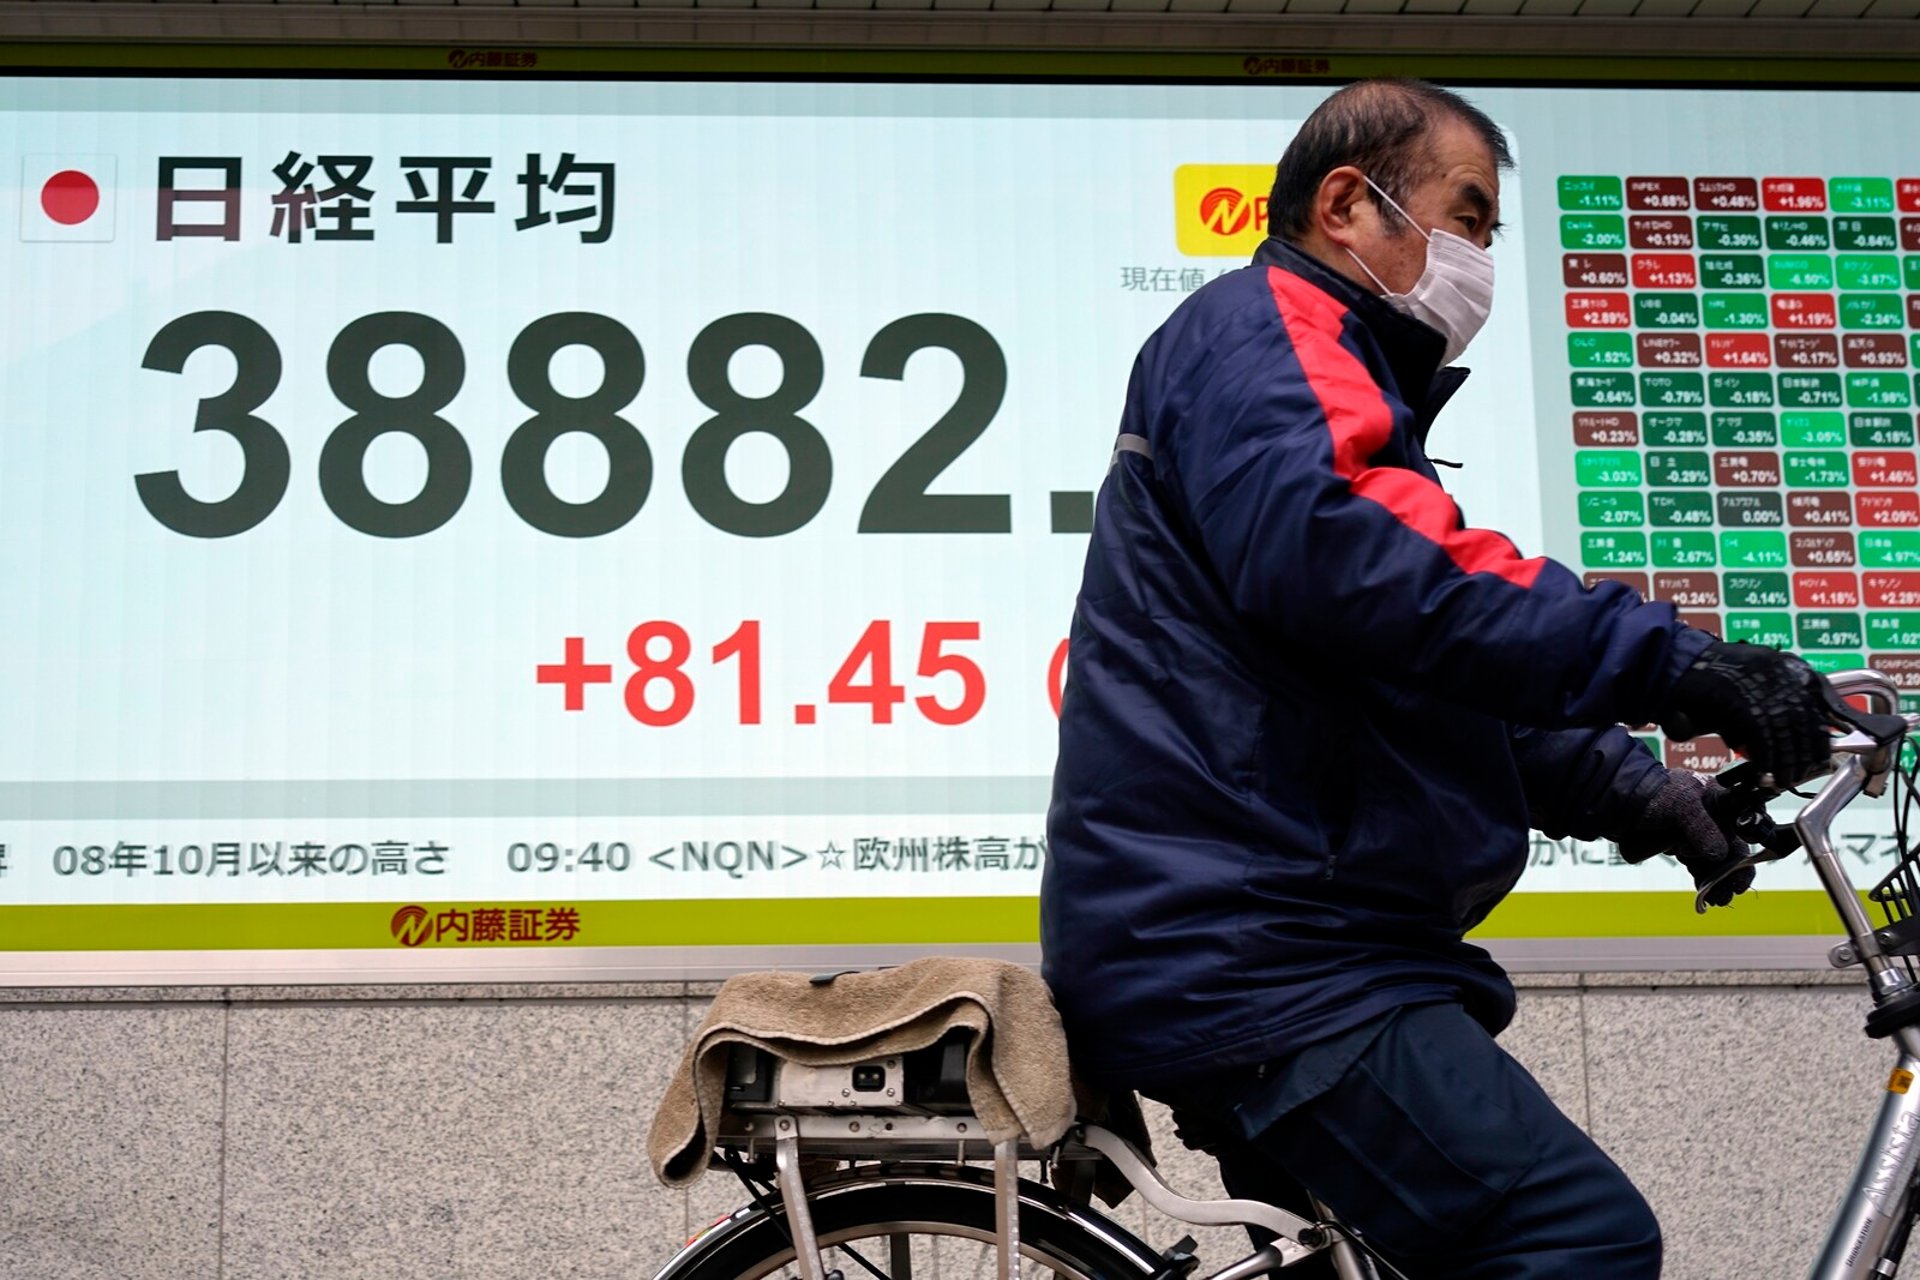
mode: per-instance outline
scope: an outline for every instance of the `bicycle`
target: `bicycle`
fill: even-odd
[[[1315,1201],[1313,1221],[1253,1200],[1190,1200],[1171,1189],[1132,1145],[1102,1126],[1082,1123],[1045,1151],[1017,1142],[988,1145],[966,1104],[962,1042],[944,1042],[915,1053],[836,1069],[803,1068],[759,1054],[734,1065],[711,1159],[740,1178],[752,1201],[690,1241],[655,1280],[831,1280],[1055,1276],[1067,1280],[1180,1280],[1198,1271],[1192,1237],[1157,1251],[1079,1195],[1063,1195],[1059,1183],[1085,1183],[1092,1163],[1104,1158],[1156,1211],[1194,1226],[1255,1226],[1276,1234],[1276,1241],[1210,1273],[1207,1280],[1252,1280],[1327,1253],[1340,1280],[1393,1280],[1403,1275]],[[1864,1030],[1898,1047],[1886,1095],[1808,1280],[1887,1280],[1900,1265],[1920,1205],[1920,1008],[1920,851],[1908,848],[1908,820],[1920,788],[1920,768],[1902,759],[1907,736],[1920,728],[1920,715],[1899,715],[1896,685],[1880,672],[1852,670],[1831,677],[1839,694],[1868,700],[1867,714],[1839,708],[1831,776],[1785,829],[1765,816],[1765,803],[1785,792],[1746,763],[1721,774],[1722,782],[1753,800],[1746,824],[1752,855],[1725,875],[1805,850],[1847,936],[1829,954],[1835,967],[1864,966],[1874,1003]],[[1892,784],[1897,855],[1892,871],[1865,896],[1885,910],[1887,924],[1876,929],[1831,843],[1831,823],[1859,795],[1882,796]],[[1019,1176],[1021,1161],[1039,1163],[1039,1179]],[[1705,910],[1709,884],[1696,895],[1696,910]]]

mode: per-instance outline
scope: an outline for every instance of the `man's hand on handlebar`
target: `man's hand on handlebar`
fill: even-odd
[[[1750,848],[1737,829],[1754,809],[1754,799],[1728,790],[1711,778],[1678,769],[1669,771],[1667,779],[1628,828],[1616,837],[1623,859],[1634,864],[1670,852],[1690,872],[1698,889],[1714,885],[1706,900],[1710,905],[1725,906],[1753,884],[1755,872],[1750,866],[1726,876],[1729,869],[1749,856]]]
[[[1790,787],[1822,770],[1830,760],[1833,708],[1838,701],[1826,679],[1795,655],[1746,643],[1730,644],[1715,640],[1675,682],[1665,713],[1656,718],[1668,735],[1681,740],[1702,732],[1715,732],[1774,778],[1780,787]]]

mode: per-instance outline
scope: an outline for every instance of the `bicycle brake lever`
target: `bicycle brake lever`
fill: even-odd
[[[1733,834],[1749,846],[1750,853],[1727,867],[1712,880],[1697,889],[1695,904],[1696,914],[1706,914],[1709,895],[1725,881],[1743,871],[1787,857],[1802,847],[1801,837],[1793,827],[1776,824],[1762,807],[1758,807],[1742,815],[1735,823]],[[1753,769],[1750,763],[1735,769]]]

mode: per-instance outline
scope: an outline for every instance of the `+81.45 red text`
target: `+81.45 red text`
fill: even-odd
[[[692,711],[698,694],[690,666],[695,648],[685,627],[670,621],[652,619],[633,628],[624,644],[631,669],[621,688],[629,717],[645,725],[659,728],[680,724]],[[986,674],[964,646],[981,639],[979,622],[929,621],[921,629],[914,678],[928,691],[912,694],[913,708],[928,722],[946,727],[967,724],[983,709],[987,691]],[[865,705],[873,724],[893,724],[895,708],[909,701],[908,686],[895,680],[893,626],[889,620],[871,620],[826,685],[826,704]],[[761,622],[748,619],[710,649],[707,663],[716,668],[732,666],[738,724],[763,724]],[[536,683],[560,685],[566,711],[584,710],[587,686],[614,683],[613,664],[588,662],[584,637],[568,636],[562,662],[536,665]],[[1046,692],[1056,716],[1060,707],[1068,646],[1062,639],[1047,663]],[[819,704],[799,701],[792,708],[793,724],[816,724]]]

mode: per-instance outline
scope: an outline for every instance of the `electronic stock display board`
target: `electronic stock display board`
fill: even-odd
[[[235,979],[267,953],[399,976],[492,971],[509,955],[564,971],[659,973],[767,948],[1031,947],[1068,616],[1131,362],[1140,342],[1187,295],[1243,264],[1263,235],[1273,162],[1328,85],[17,77],[0,80],[0,523],[0,981],[96,972]],[[1899,91],[1469,87],[1512,138],[1494,314],[1430,443],[1467,518],[1596,577],[1620,578],[1725,636],[1790,647],[1829,671],[1873,664],[1920,693],[1920,98]],[[1695,918],[1679,867],[1621,865],[1606,845],[1535,838],[1521,888],[1482,931],[1491,942],[1707,939],[1830,933],[1809,868],[1783,863],[1733,910]],[[1886,867],[1886,812],[1859,808],[1845,841],[1863,885]],[[1669,762],[1714,768],[1724,749],[1649,738]]]

